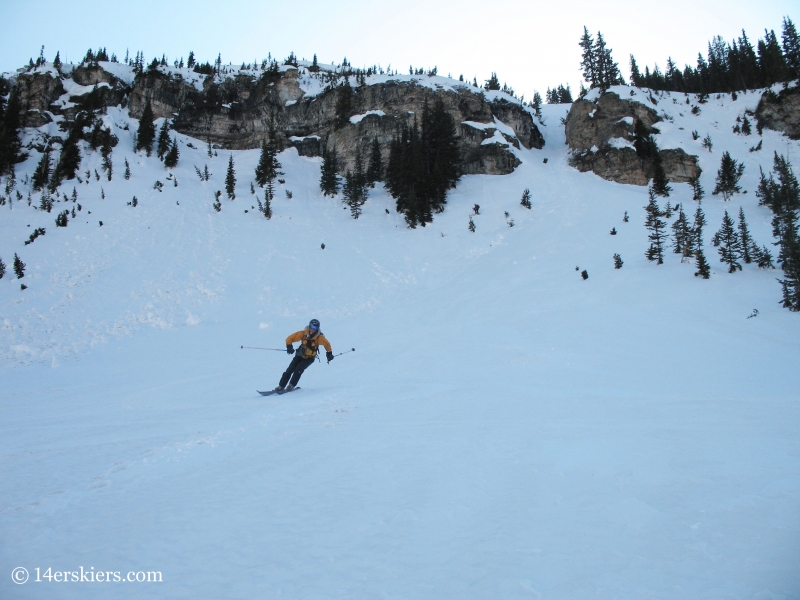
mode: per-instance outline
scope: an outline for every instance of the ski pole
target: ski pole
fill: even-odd
[[[262,350],[277,351],[286,352],[286,350],[284,349],[265,348],[255,347],[249,347],[241,346],[241,349],[255,349]]]
[[[344,354],[345,354],[356,351],[355,350],[355,348],[353,348],[349,351],[341,352],[341,353],[334,355],[334,357],[343,355]]]

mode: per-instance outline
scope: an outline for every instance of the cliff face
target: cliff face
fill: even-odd
[[[441,99],[454,120],[462,159],[460,169],[463,174],[504,174],[512,172],[519,163],[511,147],[542,148],[544,140],[529,111],[521,106],[504,100],[489,101],[481,89],[432,84],[422,76],[423,82],[387,79],[381,83],[352,87],[348,118],[337,126],[337,103],[348,90],[341,87],[322,87],[321,79],[314,95],[303,90],[299,77],[310,78],[304,68],[285,68],[279,73],[261,72],[258,76],[244,71],[236,76],[216,79],[185,70],[183,74],[149,70],[125,81],[100,65],[81,65],[65,75],[52,71],[19,74],[16,79],[25,113],[25,125],[37,127],[52,121],[53,116],[63,116],[62,129],[84,108],[101,109],[111,106],[127,107],[134,118],[140,118],[148,101],[156,118],[172,118],[174,130],[223,148],[234,149],[258,148],[269,136],[270,124],[274,124],[281,148],[295,147],[301,155],[318,156],[325,147],[336,147],[341,159],[341,172],[352,167],[357,152],[366,153],[376,137],[387,159],[389,144],[403,123],[411,125],[420,119],[426,103]]]
[[[635,121],[639,120],[649,132],[657,131],[653,125],[662,120],[654,110],[638,102],[621,99],[617,94],[609,92],[599,96],[596,101],[578,100],[572,106],[566,120],[566,141],[572,151],[571,165],[583,172],[591,171],[605,179],[626,184],[647,185],[654,173],[652,161],[642,160],[633,147]],[[658,152],[668,180],[679,183],[689,181],[700,174],[697,157],[686,153],[681,149],[663,149]]]
[[[782,132],[790,138],[796,140],[800,139],[800,87],[796,86],[791,88],[783,89],[777,94],[768,91],[762,97],[756,110],[756,117],[759,128],[766,128]]]
[[[174,117],[174,128],[179,132],[231,149],[258,148],[267,137],[272,119],[282,147],[295,146],[301,155],[319,156],[323,147],[336,147],[342,159],[342,170],[352,167],[357,151],[365,152],[376,137],[387,159],[389,142],[394,138],[400,125],[421,118],[425,103],[440,98],[455,122],[462,158],[461,173],[511,173],[519,162],[509,149],[509,145],[542,148],[544,141],[529,112],[518,105],[503,101],[488,102],[483,94],[464,88],[434,90],[414,82],[392,81],[352,88],[350,120],[341,127],[336,126],[336,105],[347,90],[340,87],[328,89],[317,95],[306,97],[298,82],[298,69],[289,69],[283,73],[255,78],[241,75],[216,84],[207,80],[201,91],[191,84],[158,72],[140,75],[136,78],[130,94],[129,108],[133,117],[140,118],[148,100],[156,117]],[[495,117],[514,131],[497,140],[495,122]],[[483,124],[483,128],[470,127],[465,121]],[[498,142],[483,143],[491,138]]]

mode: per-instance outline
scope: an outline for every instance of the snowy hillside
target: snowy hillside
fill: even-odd
[[[0,407],[0,559],[6,574],[0,583],[2,598],[800,598],[800,423],[799,316],[780,307],[779,272],[750,266],[729,275],[710,242],[726,210],[733,216],[743,207],[755,242],[772,247],[771,213],[755,197],[760,165],[768,173],[776,150],[800,169],[800,145],[773,131],[745,136],[731,133],[737,117],[756,107],[759,95],[712,97],[695,116],[681,94],[658,96],[659,148],[681,147],[701,160],[706,253],[714,272],[704,281],[671,250],[662,266],[646,261],[645,188],[606,181],[568,166],[563,124],[569,105],[544,105],[543,150],[512,150],[523,163],[509,176],[465,176],[430,226],[409,230],[382,185],[373,190],[357,221],[340,201],[319,193],[320,159],[280,153],[284,174],[269,221],[260,214],[250,188],[259,151],[221,151],[209,159],[203,143],[178,134],[181,160],[175,170],[131,150],[138,122],[116,108],[103,117],[118,138],[110,183],[100,169],[100,153],[84,153],[80,182],[69,182],[51,214],[37,209],[39,193],[27,195],[38,152],[17,168],[17,187],[24,199],[0,207],[0,256],[10,269],[0,283],[0,366],[4,390]],[[299,393],[263,399],[255,391],[274,387],[290,360],[284,352],[240,349],[242,345],[277,348],[315,317],[337,353],[357,350],[307,369]],[[35,581],[48,570],[69,572],[83,570],[162,573],[161,583]],[[742,193],[727,203],[711,193],[723,150],[745,164]],[[694,212],[690,185],[675,183],[669,201]],[[224,177],[232,153],[237,175],[236,200],[225,199]],[[15,279],[11,265],[15,252],[27,265],[24,279]],[[19,566],[28,570],[28,582],[17,586],[7,574]],[[76,208],[65,229],[54,225],[58,213]],[[525,187],[533,193],[530,211],[519,204]],[[201,182],[194,171],[207,165],[212,177]],[[223,190],[221,212],[212,207],[216,190]],[[714,140],[711,153],[700,146],[706,134]],[[47,234],[23,244],[41,226]],[[127,158],[132,178],[122,177]]]

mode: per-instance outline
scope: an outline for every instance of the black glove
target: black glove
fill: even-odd
[[[334,356],[332,352],[327,352],[326,355],[327,361],[329,362],[333,360],[334,358]]]
[[[287,354],[294,354],[295,351],[292,345],[291,344],[287,344],[286,347]]]

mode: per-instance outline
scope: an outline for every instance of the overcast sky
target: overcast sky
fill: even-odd
[[[280,2],[235,0],[180,2],[144,0],[122,2],[89,0],[0,0],[0,71],[14,70],[39,55],[41,44],[48,61],[60,50],[62,60],[79,61],[89,48],[103,47],[121,59],[141,49],[148,60],[165,53],[170,62],[193,51],[199,60],[212,62],[220,52],[225,65],[264,59],[269,53],[281,59],[293,52],[310,60],[316,52],[319,62],[340,62],[345,56],[354,67],[378,64],[407,73],[409,66],[429,68],[437,66],[440,74],[484,81],[495,70],[499,79],[530,99],[535,89],[543,95],[547,88],[567,83],[576,91],[581,81],[579,39],[585,24],[593,35],[600,30],[627,80],[629,73],[629,55],[633,52],[641,69],[657,62],[662,70],[669,55],[680,65],[695,64],[698,51],[706,53],[708,39],[717,34],[730,41],[745,29],[753,43],[769,28],[780,36],[783,16],[788,15],[800,28],[800,12],[797,1],[763,0],[756,2],[731,1],[673,0],[657,4],[640,0],[565,1],[493,0],[474,1],[410,0],[394,3],[366,0]]]

